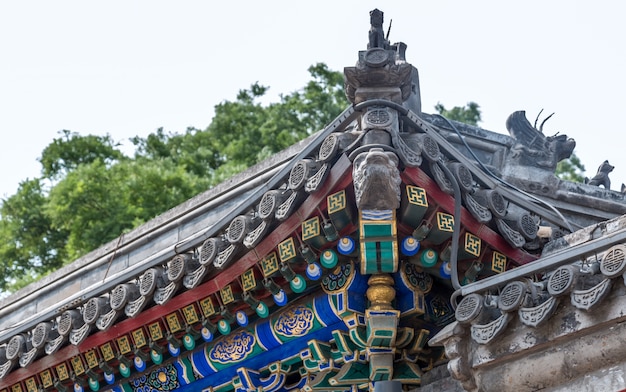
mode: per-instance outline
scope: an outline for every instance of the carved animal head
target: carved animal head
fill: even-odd
[[[576,145],[575,140],[564,135],[558,134],[551,136],[544,136],[543,131],[544,124],[552,115],[548,116],[537,129],[538,116],[534,126],[530,124],[525,115],[525,111],[516,111],[509,116],[506,123],[507,128],[509,132],[516,140],[516,146],[511,150],[515,151],[520,163],[525,165],[545,167],[554,169],[559,161],[570,157]]]
[[[381,10],[375,9],[371,11],[370,12],[370,22],[373,27],[382,27],[383,23],[384,14]]]
[[[573,138],[569,138],[565,135],[554,135],[556,136],[546,137],[549,142],[554,144],[554,149],[557,163],[562,160],[569,158],[575,149],[576,143]]]
[[[386,152],[379,148],[372,148],[370,151],[359,154],[355,159],[353,163],[353,176],[356,200],[358,209],[375,209],[379,210],[399,208],[400,202],[400,187],[401,181],[398,168],[399,160],[397,156],[391,152]]]
[[[613,171],[614,167],[615,166],[610,165],[608,161],[609,160],[605,160],[600,166],[598,169],[598,174],[603,173],[607,174]]]

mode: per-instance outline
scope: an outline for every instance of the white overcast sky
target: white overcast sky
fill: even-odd
[[[358,51],[366,48],[370,9],[379,8],[385,13],[385,31],[392,20],[390,41],[407,43],[407,60],[419,69],[423,111],[432,113],[438,101],[451,108],[474,100],[482,107],[484,128],[506,134],[505,120],[511,112],[525,109],[531,124],[542,108],[545,114],[556,113],[543,127],[546,134],[564,133],[578,141],[575,151],[592,177],[601,161],[608,159],[616,168],[611,177],[614,191],[626,180],[625,137],[626,41],[625,3],[617,0],[568,1],[428,1],[195,1],[8,1],[0,1],[0,199],[14,194],[21,180],[40,176],[39,155],[63,128],[82,134],[109,135],[130,149],[130,136],[145,136],[161,127],[170,132],[182,132],[189,126],[204,129],[211,121],[214,106],[224,100],[234,100],[237,92],[255,82],[270,86],[270,98],[299,89],[309,80],[308,66],[322,61],[335,71],[355,64]]]

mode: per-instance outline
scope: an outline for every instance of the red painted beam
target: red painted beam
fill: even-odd
[[[80,349],[76,346],[70,344],[61,349],[53,355],[45,355],[25,368],[18,368],[9,373],[7,376],[0,380],[0,389],[9,387],[21,381],[23,381],[45,370],[55,366],[76,356],[81,353]]]
[[[474,217],[463,207],[461,210],[461,220],[466,229],[475,235],[479,237],[493,248],[505,255],[512,261],[516,262],[519,266],[536,260],[537,257],[517,248],[512,247],[507,241],[489,227],[476,221]],[[410,183],[425,189],[429,197],[433,199],[449,214],[453,214],[455,201],[453,197],[441,190],[435,181],[419,168],[408,168],[400,175],[406,183]]]
[[[78,346],[68,345],[52,355],[42,357],[26,368],[20,368],[13,371],[0,381],[0,388],[5,388],[24,380],[46,369],[53,367],[78,355],[135,330],[143,326],[150,324],[179,309],[217,292],[222,288],[231,283],[247,270],[252,267],[268,254],[272,252],[283,240],[295,232],[299,232],[301,222],[316,213],[317,208],[326,209],[326,196],[347,187],[352,181],[351,161],[343,154],[332,168],[328,176],[319,190],[308,196],[299,208],[288,218],[284,221],[255,248],[251,250],[215,277],[193,289],[182,292],[163,305],[156,305],[149,308],[136,317],[124,320],[114,325],[106,331],[98,332],[90,336]]]
[[[319,205],[324,204],[327,195],[344,188],[352,182],[351,170],[351,162],[344,156],[335,164],[321,189],[309,196],[298,210],[283,222],[258,245],[212,279],[191,290],[186,291],[176,296],[165,304],[152,307],[144,311],[137,317],[125,320],[115,325],[108,330],[89,336],[80,346],[80,351],[83,352],[95,347],[140,327],[149,324],[174,311],[217,292],[222,288],[229,284],[275,249],[281,241],[299,229],[302,221],[314,213]]]

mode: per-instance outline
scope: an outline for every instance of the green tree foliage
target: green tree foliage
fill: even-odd
[[[47,206],[47,212],[53,226],[68,233],[65,249],[69,261],[74,259],[117,237],[125,231],[134,227],[181,203],[204,190],[208,187],[209,181],[193,174],[169,160],[154,161],[138,160],[125,160],[107,168],[100,160],[88,164],[82,165],[70,173],[50,191]]]
[[[462,107],[456,106],[449,110],[445,108],[443,104],[439,103],[435,106],[435,110],[441,115],[449,119],[475,126],[481,121],[481,115],[480,108],[478,104],[474,102],[470,102]]]
[[[97,136],[91,135],[85,136],[81,136],[68,130],[64,130],[59,132],[62,136],[54,139],[52,143],[45,148],[39,160],[42,166],[42,173],[44,178],[53,179],[62,177],[71,171],[83,164],[87,164],[97,160],[110,164],[122,158],[123,154],[116,148],[117,146],[110,136]]]
[[[255,83],[247,90],[241,90],[235,102],[227,101],[215,106],[215,115],[207,130],[214,145],[219,147],[220,154],[219,159],[221,164],[249,166],[287,147],[322,128],[344,110],[349,104],[343,92],[343,77],[341,73],[331,71],[322,63],[308,68],[313,78],[303,89],[281,97],[280,102],[262,106],[259,101],[269,88]]]
[[[169,133],[161,128],[144,138],[135,137],[130,140],[136,148],[133,157],[125,156],[111,136],[83,136],[64,129],[41,153],[42,174],[40,178],[22,181],[16,194],[2,201],[0,208],[0,278],[0,291],[12,291],[73,260],[196,195],[236,173],[287,147],[322,128],[344,110],[349,104],[343,93],[343,77],[341,73],[329,70],[323,63],[309,67],[311,79],[302,89],[280,97],[279,102],[263,105],[259,102],[269,89],[257,83],[239,93],[234,101],[225,101],[217,105],[211,124],[204,130],[189,128],[182,133]]]
[[[53,226],[50,218],[47,213],[47,196],[43,186],[43,181],[38,178],[21,182],[16,193],[3,201],[0,210],[1,217],[0,222],[0,257],[2,261],[0,265],[0,273],[4,279],[0,280],[0,288],[4,290],[11,287],[12,283],[19,281],[25,284],[40,274],[53,270],[61,266],[66,260],[65,244],[68,233]]]
[[[136,146],[135,159],[142,162],[158,162],[166,160],[192,174],[201,177],[209,175],[211,170],[217,168],[222,162],[219,148],[212,139],[210,133],[189,127],[183,134],[166,133],[162,128],[144,138],[135,137],[130,140]]]
[[[561,179],[570,181],[575,182],[584,182],[585,174],[585,168],[577,155],[573,152],[570,158],[563,160],[557,163],[555,175]]]

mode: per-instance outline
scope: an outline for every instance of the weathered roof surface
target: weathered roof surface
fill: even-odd
[[[259,199],[263,194],[260,190],[273,175],[311,142],[314,136],[299,143],[178,206],[86,255],[35,283],[6,298],[0,299],[0,325],[19,327],[30,317],[49,308],[49,304],[62,305],[65,301],[78,299],[83,291],[95,293],[102,289],[102,283],[111,281],[121,270],[128,275],[134,265],[139,273],[148,268],[150,264],[144,263],[147,257],[157,255],[162,261],[173,257],[173,246],[197,233],[204,233],[225,224],[224,218],[235,206],[244,209],[241,202],[250,197]],[[509,179],[523,190],[529,192],[554,206],[579,228],[616,217],[626,213],[626,203],[624,194],[595,186],[559,180],[550,172],[543,174],[553,177],[550,182],[556,184],[538,193],[529,178],[523,176],[522,168],[513,166]],[[506,152],[516,141],[510,136],[457,122],[453,122],[475,151],[484,151],[493,157],[489,168],[500,174],[507,167]],[[423,118],[439,126],[445,139],[460,150],[460,140],[448,124],[437,116],[423,113]],[[12,332],[4,327],[0,333],[0,340]],[[164,249],[172,251],[168,254],[163,254]],[[18,307],[21,311],[19,315],[14,312]]]
[[[463,298],[459,303],[455,313],[456,320],[430,340],[430,346],[443,345],[456,348],[447,350],[451,363],[448,367],[453,378],[459,380],[466,390],[474,390],[479,384],[484,391],[533,391],[539,388],[550,388],[555,391],[584,390],[621,390],[626,386],[624,382],[624,332],[622,326],[626,320],[623,311],[626,299],[623,276],[626,268],[626,217],[621,216],[563,236],[545,249],[544,256],[535,262],[501,275],[463,287],[461,294]]]
[[[320,178],[317,182],[295,184],[294,181],[308,181],[308,169],[293,175],[292,170],[306,157],[317,154],[321,143],[338,125],[351,122],[353,109],[349,109],[324,130],[240,174],[109,243],[40,281],[3,300],[0,312],[0,338],[11,355],[0,366],[3,376],[0,384],[11,383],[23,377],[18,370],[6,376],[19,363],[29,373],[41,371],[41,367],[31,364],[43,355],[56,353],[58,363],[73,357],[74,351],[61,349],[72,342],[76,347],[94,333],[111,328],[115,319],[97,318],[101,323],[82,330],[74,328],[74,320],[68,319],[75,309],[79,318],[86,317],[86,309],[103,299],[110,310],[116,294],[123,287],[137,287],[150,279],[169,282],[156,290],[153,300],[151,291],[140,298],[148,298],[149,306],[164,304],[176,296],[180,302],[181,293],[204,283],[204,289],[198,293],[206,298],[206,286],[212,284],[212,293],[229,284],[244,271],[240,266],[234,276],[226,267],[232,262],[226,254],[219,268],[225,270],[221,280],[214,280],[213,259],[222,255],[207,256],[207,246],[219,241],[228,244],[228,233],[232,238],[236,226],[251,216],[251,212],[272,214],[274,219],[274,208],[281,208],[278,204],[271,206],[272,211],[258,211],[272,203],[276,192],[297,196],[286,200],[293,204],[284,210],[280,220],[287,220],[288,224],[299,226],[300,218],[289,220],[293,210],[299,207],[305,195],[323,185]],[[42,333],[46,335],[42,344],[36,350],[28,349],[29,354],[23,352],[21,337],[25,337],[29,345],[33,335]],[[113,318],[138,317],[146,303],[133,308],[121,309]],[[202,258],[212,257],[212,260],[201,260],[202,265],[185,256],[202,252]],[[187,280],[173,280],[172,273],[179,268]],[[69,328],[65,337],[52,338],[51,331],[57,337],[61,328]],[[149,319],[144,311],[138,318],[140,325]],[[243,246],[231,255],[242,257]],[[153,274],[156,268],[166,275],[157,277]],[[318,202],[309,205],[309,213],[316,208]],[[194,264],[196,269],[192,271],[184,263]],[[131,321],[131,328],[137,329],[137,321]],[[327,172],[324,178],[330,176],[330,166],[326,165]],[[333,183],[341,179],[337,177],[325,183]],[[159,320],[162,315],[158,314],[152,320]],[[257,257],[249,258],[254,263],[258,261]],[[246,264],[240,259],[239,264]]]
[[[442,360],[442,350],[423,351],[427,335],[436,333],[455,319],[451,298],[501,289],[534,266],[543,270],[564,265],[588,251],[570,247],[579,234],[565,235],[587,226],[584,244],[606,248],[614,227],[626,211],[625,195],[586,184],[575,184],[560,180],[553,174],[559,160],[571,152],[573,141],[565,137],[549,138],[528,124],[524,112],[515,112],[507,125],[510,135],[504,135],[421,112],[417,69],[396,53],[406,46],[387,44],[360,52],[356,67],[346,67],[346,91],[353,104],[323,130],[291,148],[124,235],[0,303],[0,389],[29,382],[60,389],[87,379],[102,381],[113,375],[117,383],[130,381],[130,364],[137,359],[136,372],[142,373],[152,349],[177,370],[180,382],[189,382],[189,367],[194,367],[195,387],[250,382],[250,387],[268,387],[256,372],[272,373],[311,386],[328,381],[312,377],[322,369],[338,383],[358,354],[351,347],[360,344],[365,323],[367,276],[387,272],[400,296],[391,317],[401,324],[398,351],[408,383],[419,383],[420,369]],[[243,357],[220,359],[218,349],[250,335],[256,339]],[[277,338],[277,324],[304,316],[308,323],[304,333],[288,328]],[[336,256],[344,242],[355,241],[357,250]],[[422,249],[414,254],[398,245],[406,240]],[[265,366],[289,357],[287,368]],[[388,260],[380,260],[384,244],[390,245]],[[568,258],[556,260],[563,245]],[[331,358],[338,368],[325,369]],[[224,338],[212,340],[218,328]],[[63,371],[72,368],[74,379]]]
[[[58,314],[60,309],[68,308],[109,290],[118,283],[140,275],[152,265],[160,264],[194,244],[184,242],[196,238],[196,244],[203,241],[203,237],[221,229],[236,209],[255,202],[262,196],[269,180],[282,169],[311,142],[312,137],[302,141],[233,177],[209,190],[164,213],[150,221],[91,252],[70,264],[0,301],[0,341],[12,336],[16,330],[27,330],[35,325],[44,313]]]

